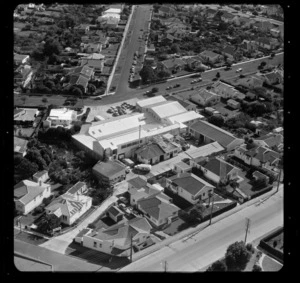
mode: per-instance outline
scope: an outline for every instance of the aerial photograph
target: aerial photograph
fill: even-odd
[[[117,3],[111,4],[92,4],[40,3],[20,4],[13,10],[13,87],[14,119],[13,123],[14,159],[13,220],[12,238],[13,246],[13,265],[16,272],[104,272],[114,273],[139,272],[179,273],[214,272],[278,272],[284,267],[283,157],[284,115],[283,111],[284,67],[284,8],[279,5],[263,4],[143,4]]]

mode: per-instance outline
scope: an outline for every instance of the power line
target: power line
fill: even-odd
[[[246,218],[246,228],[245,241],[244,241],[246,245],[247,235],[249,231],[250,233],[250,224],[251,220],[248,218]]]

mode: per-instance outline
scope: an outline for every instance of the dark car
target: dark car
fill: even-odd
[[[174,88],[180,87],[182,85],[178,84],[175,84]]]
[[[227,66],[224,68],[225,71],[233,69],[231,67]]]

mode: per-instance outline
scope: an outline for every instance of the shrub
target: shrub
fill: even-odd
[[[90,225],[89,223],[87,227],[93,229],[97,228],[96,227],[96,225],[94,223],[90,223]]]
[[[249,243],[246,245],[246,249],[253,254],[254,252],[254,248],[251,243]]]
[[[35,207],[34,214],[38,214],[42,213],[44,209],[40,206],[36,208]]]

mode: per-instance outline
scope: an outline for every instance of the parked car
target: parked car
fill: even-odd
[[[138,164],[140,165],[136,165],[134,168],[142,171],[149,172],[151,170],[152,166],[148,164]]]
[[[172,86],[169,86],[165,89],[167,90],[172,89]]]
[[[238,68],[236,71],[237,73],[242,71],[242,68]]]
[[[182,85],[178,84],[176,84],[175,83],[174,88],[180,87]]]
[[[227,66],[224,68],[225,71],[233,69],[231,67]]]

